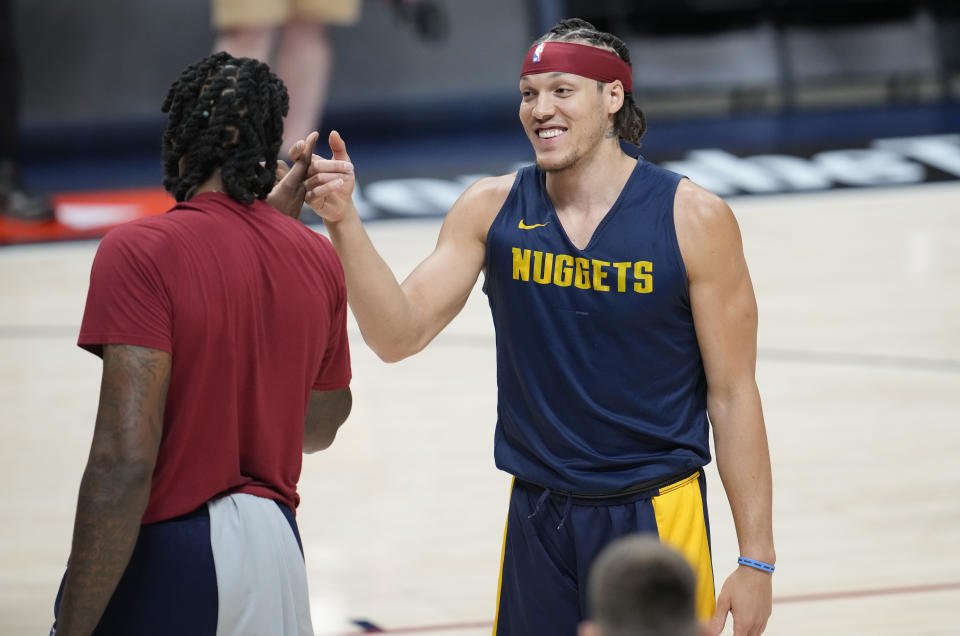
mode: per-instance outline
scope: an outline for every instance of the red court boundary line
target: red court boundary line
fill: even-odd
[[[960,590],[960,581],[935,584],[896,587],[806,594],[776,597],[772,600],[774,604],[786,604],[849,599],[882,596],[890,596],[956,590]],[[425,633],[443,631],[456,631],[483,628],[492,628],[492,621],[480,621],[476,622],[466,622],[386,629],[375,632],[346,632],[327,636],[355,636],[368,633],[399,634],[406,634]]]
[[[848,599],[881,596],[886,596],[956,590],[960,590],[960,582],[950,582],[946,583],[862,590],[852,590],[844,592],[817,593],[786,596],[774,598],[773,603],[778,604],[784,604]]]

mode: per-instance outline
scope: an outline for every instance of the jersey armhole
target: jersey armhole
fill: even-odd
[[[670,206],[669,225],[669,234],[671,241],[671,251],[673,254],[680,272],[683,278],[683,298],[689,308],[691,304],[689,285],[689,278],[679,244],[679,240],[677,232],[676,211],[676,206],[677,192],[682,181],[688,178],[683,175],[679,175],[679,177],[674,184]]]
[[[519,168],[509,193],[495,216],[488,229],[485,242],[485,254],[483,268],[484,282],[482,286],[482,291],[487,295],[488,285],[488,281],[490,277],[490,267],[492,262],[491,255],[491,236],[505,211],[514,201],[517,197],[520,184],[524,177],[524,173],[530,171],[533,167],[532,165]]]

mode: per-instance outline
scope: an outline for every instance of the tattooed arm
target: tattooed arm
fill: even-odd
[[[96,627],[128,563],[138,536],[141,520],[149,499],[152,477],[161,438],[164,407],[170,378],[171,359],[168,353],[153,349],[117,344],[108,344],[103,346],[103,371],[99,406],[89,458],[80,486],[72,547],[64,593],[57,624],[57,636],[88,635]]]

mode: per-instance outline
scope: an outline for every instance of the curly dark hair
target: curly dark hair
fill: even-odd
[[[582,42],[600,48],[611,50],[632,67],[628,48],[621,39],[609,33],[598,30],[593,24],[578,18],[570,18],[561,21],[533,43],[533,45],[548,41]],[[631,93],[626,93],[623,106],[614,116],[613,131],[619,137],[638,146],[646,130],[646,119]]]
[[[288,113],[288,93],[282,81],[274,75],[266,64],[250,58],[235,58],[224,52],[218,52],[188,66],[170,88],[161,110],[169,116],[162,144],[165,189],[179,201],[185,200],[219,168],[225,192],[239,202],[250,204],[256,199],[265,199],[274,182],[279,149],[282,142],[283,118]]]

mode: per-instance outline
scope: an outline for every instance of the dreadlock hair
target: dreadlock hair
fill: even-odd
[[[613,51],[632,68],[629,51],[625,43],[619,38],[609,33],[598,30],[593,24],[578,18],[570,18],[561,21],[532,44],[534,45],[548,41],[581,42],[597,47]],[[627,93],[624,97],[624,104],[614,116],[613,131],[617,136],[639,147],[641,138],[646,130],[646,120],[644,114],[637,104],[632,94]]]
[[[250,58],[236,58],[219,51],[187,67],[172,85],[160,110],[169,116],[162,144],[165,189],[179,201],[186,199],[219,168],[225,193],[239,202],[250,204],[256,199],[264,200],[274,184],[278,154],[282,141],[283,117],[288,113],[288,95],[285,86],[264,63]]]

